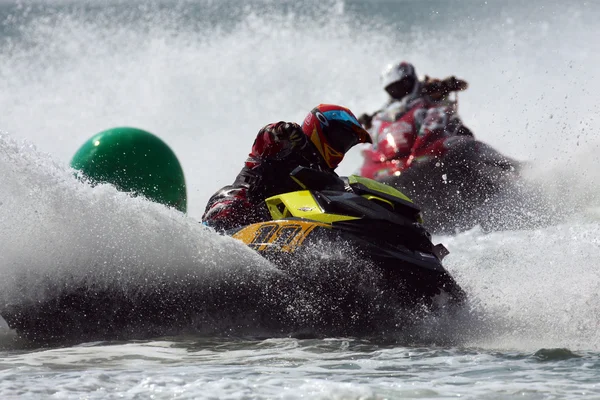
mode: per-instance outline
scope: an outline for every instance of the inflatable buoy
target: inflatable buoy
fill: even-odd
[[[183,171],[176,156],[166,143],[156,136],[143,130],[129,127],[118,127],[98,133],[84,143],[71,160],[71,167],[79,172],[92,183],[110,183],[122,191],[137,195],[142,195],[150,200],[176,209],[186,213],[187,205],[186,186]]]

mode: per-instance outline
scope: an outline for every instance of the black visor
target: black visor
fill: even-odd
[[[330,145],[338,152],[345,153],[354,146],[359,143],[359,138],[357,133],[356,133],[351,125],[345,122],[335,121],[330,121],[330,126],[326,127],[324,132]]]

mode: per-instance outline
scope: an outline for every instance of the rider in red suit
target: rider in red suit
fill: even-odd
[[[269,213],[263,201],[270,196],[290,191],[298,190],[298,185],[288,176],[298,165],[332,173],[349,149],[359,143],[372,143],[369,134],[360,124],[352,112],[347,108],[335,105],[322,104],[312,109],[301,126],[295,123],[282,121],[267,125],[259,131],[245,164],[232,185],[226,186],[210,197],[203,219],[204,224],[219,230],[226,230],[269,219]]]
[[[467,82],[451,77],[441,80],[427,78],[423,81],[418,81],[414,67],[410,64],[403,62],[396,65],[391,65],[384,71],[383,78],[385,89],[390,95],[390,100],[386,106],[371,117],[367,115],[361,116],[361,120],[365,126],[371,129],[374,143],[373,149],[365,151],[367,160],[361,172],[364,176],[375,178],[408,168],[415,162],[427,160],[444,154],[454,138],[458,136],[472,136],[470,130],[463,125],[456,112],[456,103],[447,99],[451,92],[467,89]]]

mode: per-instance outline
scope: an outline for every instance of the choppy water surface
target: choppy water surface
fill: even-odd
[[[377,343],[342,338],[321,340],[274,339],[255,341],[169,338],[161,341],[118,344],[100,343],[34,352],[5,354],[0,364],[0,388],[4,397],[45,398],[213,398],[228,399],[251,398],[297,399],[304,398],[329,399],[455,398],[476,398],[491,399],[516,397],[529,399],[591,397],[600,396],[598,381],[598,353],[581,351],[576,354],[565,349],[542,349],[536,352],[486,350],[479,348],[406,347],[391,343]]]
[[[199,317],[203,329],[190,329],[183,335],[116,342],[74,341],[40,348],[15,337],[0,319],[0,398],[66,398],[70,399],[139,398],[289,399],[500,398],[549,399],[600,398],[599,264],[600,246],[597,94],[600,90],[598,28],[599,7],[594,3],[441,1],[221,2],[46,2],[0,2],[0,302],[7,305],[49,300],[59,288],[82,283],[95,288],[117,290],[134,297],[155,286],[194,284],[218,300],[208,314]],[[263,323],[278,302],[267,293],[278,272],[239,243],[202,228],[197,222],[211,193],[234,179],[257,131],[265,123],[282,119],[300,121],[309,109],[321,102],[343,103],[358,113],[377,109],[385,99],[377,78],[386,62],[404,59],[414,62],[420,74],[464,77],[471,86],[460,98],[460,115],[477,136],[512,157],[530,161],[528,179],[543,186],[558,212],[557,224],[539,229],[487,233],[477,229],[439,239],[451,252],[444,263],[469,295],[469,307],[451,318],[431,318],[407,331],[401,324],[384,324],[387,330],[358,338],[352,335],[322,335]],[[186,216],[102,186],[91,188],[76,181],[67,166],[76,149],[95,132],[123,124],[146,129],[160,135],[179,156],[187,177],[190,213]],[[320,316],[334,314],[306,293],[290,303],[289,315],[318,327]],[[360,151],[351,152],[340,168],[341,175],[356,171],[360,162]],[[362,301],[385,304],[387,299],[364,292]],[[98,332],[111,331],[106,324]]]

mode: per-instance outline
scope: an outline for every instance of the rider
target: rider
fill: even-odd
[[[259,131],[245,164],[232,185],[225,186],[210,198],[202,219],[204,224],[219,230],[226,230],[269,219],[269,213],[263,201],[268,197],[289,191],[298,190],[298,186],[288,175],[299,165],[335,174],[334,170],[342,160],[345,154],[350,148],[359,143],[372,143],[369,133],[363,128],[350,110],[339,105],[320,104],[307,115],[301,126],[295,123],[282,121],[267,125]]]
[[[473,136],[471,132],[462,122],[456,112],[456,101],[449,98],[450,94],[467,88],[467,82],[456,78],[452,76],[442,80],[425,77],[424,81],[419,81],[413,65],[406,62],[388,65],[382,75],[384,88],[390,96],[389,102],[380,110],[370,116],[365,114],[361,116],[362,123],[369,130],[372,126],[372,120],[376,115],[379,120],[398,122],[388,129],[383,137],[378,137],[378,127],[373,127],[373,136],[376,152],[370,156],[378,159],[382,155],[389,160],[395,159],[402,160],[407,167],[415,160],[422,160],[438,155],[442,155],[446,150],[446,138],[463,135]]]

